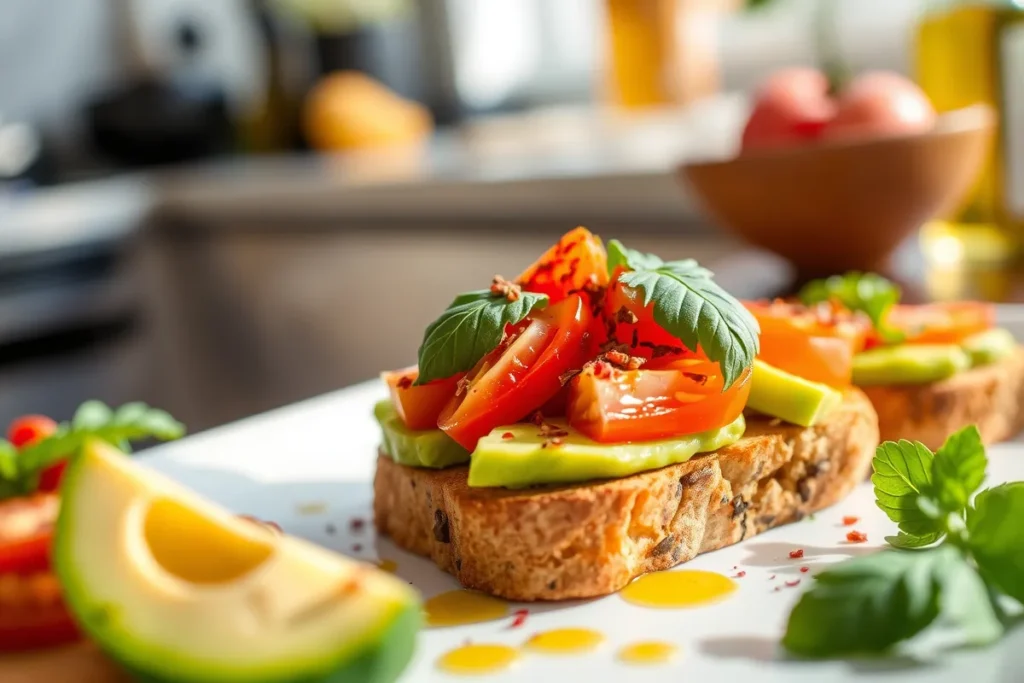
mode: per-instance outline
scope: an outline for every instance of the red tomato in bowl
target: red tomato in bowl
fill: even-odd
[[[890,72],[868,72],[856,78],[839,96],[835,115],[822,130],[822,137],[829,139],[846,139],[918,133],[929,130],[935,125],[936,111],[927,96],[918,85],[901,75]]]
[[[458,374],[450,378],[438,380],[421,385],[413,385],[418,376],[418,368],[414,366],[405,369],[382,373],[382,377],[388,385],[392,404],[402,421],[411,430],[436,429],[438,417],[444,407],[455,394],[458,382],[465,373]]]
[[[679,359],[658,365],[660,369],[621,370],[601,361],[590,366],[572,381],[568,407],[569,424],[593,440],[604,443],[647,441],[702,432],[728,425],[739,417],[745,407],[750,389],[750,373],[749,369],[730,387],[723,392],[723,379],[716,363],[700,359]]]
[[[776,72],[762,86],[756,94],[753,108],[743,131],[741,147],[744,151],[778,148],[803,144],[817,138],[827,123],[835,115],[836,105],[828,95],[829,81],[822,72],[811,68],[791,68]]]
[[[563,387],[563,377],[568,371],[580,368],[588,359],[588,331],[591,321],[590,309],[580,294],[572,294],[560,303],[532,314],[519,332],[485,357],[466,375],[468,382],[465,391],[453,397],[445,407],[438,420],[439,427],[468,450],[473,451],[478,440],[496,427],[521,420],[553,399]]]
[[[608,283],[607,254],[601,241],[586,228],[578,227],[565,235],[533,264],[516,278],[516,282],[526,291],[547,294],[552,304],[559,302],[575,292],[593,291]]]

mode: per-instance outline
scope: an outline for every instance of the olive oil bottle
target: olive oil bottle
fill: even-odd
[[[915,49],[917,79],[939,112],[947,111],[984,102],[998,111],[999,126],[994,147],[972,190],[948,218],[959,226],[964,240],[964,253],[981,250],[986,253],[985,260],[1005,260],[1013,256],[1024,237],[1024,1],[1004,0],[926,0],[924,14],[918,27]]]

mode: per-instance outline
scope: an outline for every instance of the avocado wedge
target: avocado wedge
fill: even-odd
[[[962,342],[962,347],[970,356],[972,367],[987,365],[997,362],[1013,353],[1018,346],[1017,340],[1008,330],[1001,328],[995,328],[973,335]]]
[[[804,427],[813,427],[842,403],[842,393],[824,384],[813,382],[783,371],[760,360],[754,361],[751,389],[747,406],[762,414],[780,419]]]
[[[421,616],[418,595],[404,582],[369,565],[350,560],[302,540],[282,535],[231,514],[159,474],[143,468],[106,443],[92,441],[72,461],[62,487],[63,502],[56,530],[54,561],[69,607],[79,624],[103,650],[141,680],[171,683],[280,683],[300,681],[311,683],[393,683],[410,660]]]
[[[405,426],[390,401],[384,400],[375,404],[374,413],[382,432],[382,450],[394,461],[403,465],[439,469],[467,462],[470,458],[469,452],[439,429],[416,431]]]
[[[855,355],[853,367],[853,383],[859,386],[925,384],[942,380],[971,367],[971,355],[958,345],[934,345],[916,344],[873,349]]]

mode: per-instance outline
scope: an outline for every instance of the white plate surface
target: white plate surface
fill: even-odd
[[[532,611],[522,628],[510,629],[511,618],[479,625],[424,630],[415,659],[402,681],[420,683],[465,680],[436,670],[437,657],[467,640],[519,645],[537,631],[570,626],[594,627],[607,637],[603,647],[584,656],[528,656],[503,673],[477,677],[481,680],[499,682],[564,683],[569,677],[590,683],[721,681],[840,683],[869,680],[880,681],[958,683],[1015,683],[1024,680],[1024,629],[1018,629],[996,646],[983,651],[954,652],[928,664],[902,659],[871,662],[806,663],[787,660],[777,646],[789,610],[814,573],[828,564],[882,547],[882,539],[894,528],[874,505],[870,486],[863,485],[845,501],[807,520],[766,533],[738,545],[699,557],[684,567],[735,575],[734,566],[746,572],[734,596],[713,606],[684,610],[650,610],[630,605],[616,595],[592,601],[527,607]],[[351,519],[370,520],[371,480],[379,435],[370,411],[374,401],[386,395],[377,382],[360,385],[153,449],[144,461],[235,510],[279,522],[286,530],[338,551],[372,561],[383,558],[397,562],[397,573],[417,586],[426,598],[459,585],[429,562],[400,551],[387,540],[375,540],[369,522],[361,532],[350,529]],[[622,645],[648,639],[666,640],[681,647],[681,655],[671,664],[643,668],[617,663],[614,652]],[[1024,479],[1024,441],[990,448],[990,483]],[[1024,307],[1002,307],[999,320],[1024,341]],[[868,533],[868,544],[847,545],[841,519],[848,515],[861,518],[856,528]],[[789,560],[790,549],[804,548],[804,560]],[[785,581],[802,578],[799,587],[786,588]]]

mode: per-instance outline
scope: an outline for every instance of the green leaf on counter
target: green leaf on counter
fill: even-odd
[[[944,511],[962,516],[972,496],[982,484],[988,462],[979,430],[975,425],[970,425],[949,436],[946,441],[935,453],[932,465],[932,494]]]
[[[1014,482],[988,489],[979,494],[975,501],[975,508],[968,513],[967,522],[969,547],[983,575],[1000,590],[1019,601],[1024,602],[1024,523],[1024,482]]]
[[[836,301],[849,310],[863,312],[871,321],[878,332],[887,343],[897,343],[903,339],[903,335],[899,331],[890,329],[886,322],[886,316],[891,308],[899,302],[901,295],[900,288],[884,277],[871,273],[850,272],[846,274],[812,281],[801,289],[799,297],[805,305],[812,305],[823,302]]]

